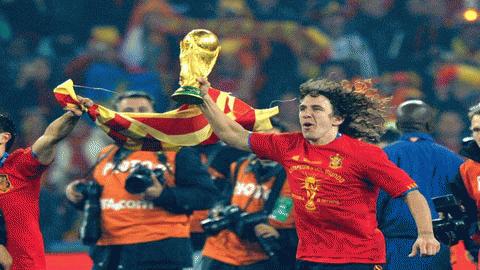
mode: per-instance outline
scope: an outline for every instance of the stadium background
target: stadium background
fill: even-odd
[[[216,0],[210,1],[168,0],[0,0],[0,108],[15,117],[20,131],[17,147],[30,145],[43,131],[47,123],[60,114],[61,108],[55,101],[51,89],[70,77],[78,85],[104,88],[119,92],[127,90],[144,90],[158,98],[156,109],[163,112],[176,106],[168,97],[178,86],[178,41],[193,28],[206,28],[217,34],[221,40],[222,51],[209,78],[215,87],[230,92],[258,109],[280,104],[280,118],[292,130],[298,129],[296,102],[271,103],[275,100],[289,100],[296,96],[299,83],[309,78],[320,76],[351,79],[358,78],[372,78],[385,95],[391,95],[394,107],[406,99],[419,98],[434,106],[438,113],[434,135],[437,141],[454,151],[458,151],[464,137],[469,135],[466,109],[480,101],[480,22],[477,16],[478,0],[337,0]],[[72,135],[60,145],[56,161],[44,178],[41,196],[41,222],[50,269],[63,269],[59,264],[81,265],[88,260],[85,254],[86,248],[78,242],[79,215],[66,201],[63,192],[69,182],[81,176],[93,162],[98,151],[109,140],[85,118]],[[76,92],[108,106],[112,93],[76,88]],[[456,252],[453,259],[457,269],[469,269],[461,264],[465,259],[464,252]]]

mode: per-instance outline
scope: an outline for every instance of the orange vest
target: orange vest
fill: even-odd
[[[258,243],[242,240],[234,233],[228,230],[222,230],[219,234],[209,237],[204,245],[203,255],[228,264],[238,266],[252,264],[269,258],[263,251]],[[231,204],[236,205],[245,211],[250,213],[262,210],[271,190],[275,177],[271,177],[268,181],[260,185],[256,181],[254,173],[247,170],[250,160],[246,159],[245,161],[239,164],[239,168],[235,186],[233,192]],[[274,227],[281,228],[294,228],[294,222],[291,214],[285,223],[275,222],[274,224],[271,219],[270,222]],[[290,189],[286,180],[279,196],[290,196]],[[231,172],[232,178],[235,174],[235,170],[236,162],[231,165]]]
[[[470,159],[467,159],[460,167],[460,174],[466,188],[470,196],[475,202],[477,207],[477,211],[479,211],[480,211],[480,163]],[[477,217],[480,218],[480,216],[477,212]]]
[[[115,245],[141,243],[160,240],[168,238],[184,238],[189,237],[189,219],[187,215],[183,214],[174,214],[167,211],[160,207],[155,207],[153,202],[142,199],[141,195],[135,194],[131,194],[125,190],[125,182],[133,167],[139,163],[151,169],[164,167],[167,166],[168,170],[165,171],[165,178],[167,186],[175,186],[175,181],[173,173],[175,156],[175,152],[164,152],[168,164],[162,164],[158,159],[157,152],[137,151],[132,152],[125,159],[121,161],[116,170],[113,170],[114,165],[112,161],[116,149],[111,151],[114,146],[108,146],[101,151],[100,156],[101,160],[94,170],[93,175],[94,179],[104,188],[100,199],[101,205],[102,237],[98,240],[97,245]]]

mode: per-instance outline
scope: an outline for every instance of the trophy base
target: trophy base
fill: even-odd
[[[191,86],[182,86],[173,93],[171,97],[175,101],[181,104],[193,104],[198,105],[203,103],[203,99],[200,94],[200,90],[198,88]]]

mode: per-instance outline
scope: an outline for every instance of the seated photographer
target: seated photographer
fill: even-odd
[[[228,206],[218,206],[211,210],[209,219],[203,221],[202,225],[208,237],[203,250],[201,266],[201,270],[216,270],[231,269],[246,270],[269,269],[294,269],[296,249],[298,241],[294,227],[293,217],[290,212],[293,206],[288,185],[285,179],[285,173],[280,165],[276,162],[259,159],[252,154],[240,159],[231,165],[230,178],[232,182],[233,191]],[[215,158],[211,167],[216,168],[222,167],[218,163],[219,159]],[[231,148],[226,146],[218,154],[227,151]],[[278,130],[281,127],[272,122]],[[224,159],[228,163],[232,163],[228,159]]]
[[[77,180],[68,185],[66,192],[67,198],[79,207],[83,207],[85,216],[84,223],[80,232],[83,242],[95,244],[90,253],[94,263],[94,270],[106,270],[121,269],[136,270],[145,269],[154,270],[159,269],[179,270],[192,265],[192,250],[189,237],[190,231],[189,216],[193,210],[207,209],[211,207],[214,201],[216,189],[211,180],[207,168],[200,161],[200,155],[194,147],[184,147],[178,153],[164,152],[131,151],[115,145],[111,145],[102,150],[92,174],[94,181]],[[116,110],[122,112],[153,112],[153,101],[151,97],[141,92],[128,92],[115,99]]]

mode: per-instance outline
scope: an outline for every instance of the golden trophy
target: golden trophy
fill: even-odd
[[[305,203],[305,208],[310,211],[315,211],[316,209],[315,201],[314,200],[316,195],[318,191],[318,186],[314,177],[306,177],[304,185],[304,189],[306,189],[307,197],[308,199],[306,205]]]
[[[194,29],[187,34],[180,43],[180,54],[179,58],[181,67],[179,83],[181,87],[176,90],[172,95],[172,99],[181,104],[199,104],[203,103],[199,88],[200,84],[195,80],[200,77],[207,78],[216,62],[220,49],[219,42],[217,36],[209,30],[201,29]]]

